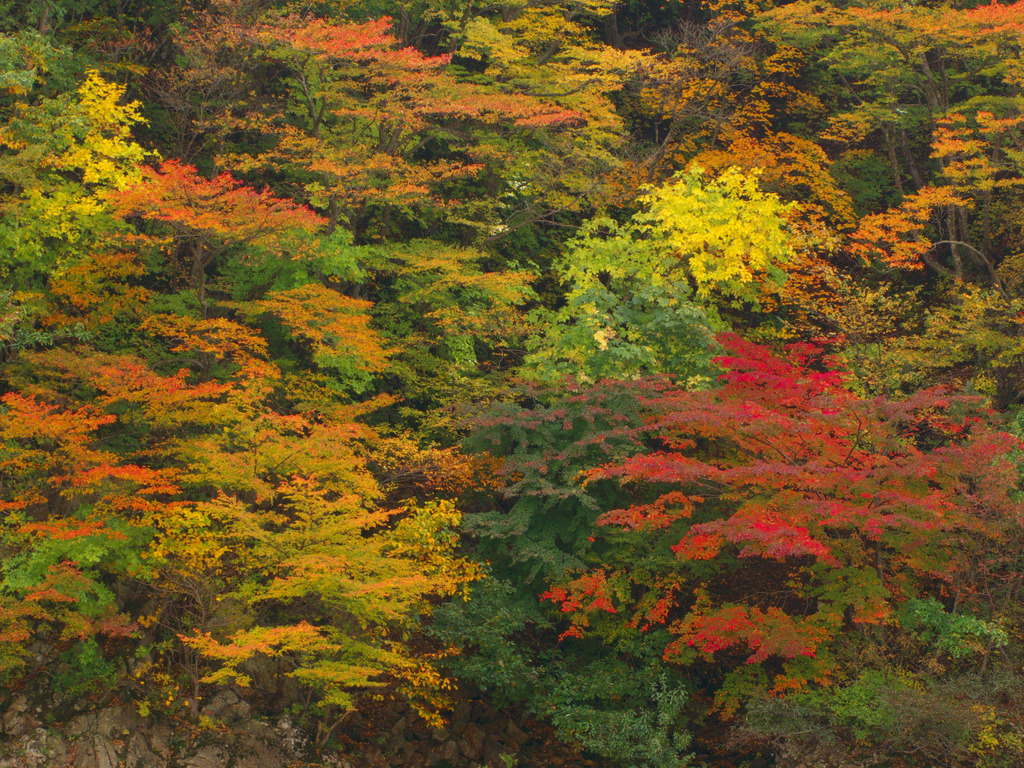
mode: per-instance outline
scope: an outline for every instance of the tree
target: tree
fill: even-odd
[[[539,378],[553,380],[570,374],[588,382],[606,377],[624,379],[659,373],[687,376],[696,387],[709,370],[712,329],[721,329],[718,307],[757,305],[766,288],[785,282],[785,265],[793,256],[785,215],[789,209],[774,195],[761,192],[756,177],[730,167],[715,178],[707,178],[698,166],[642,198],[647,208],[622,227],[609,218],[596,219],[586,226],[557,266],[569,289],[566,306],[546,316],[547,327],[530,341],[533,352],[528,362]]]
[[[173,161],[162,163],[159,169],[143,168],[141,182],[110,197],[116,214],[162,223],[172,232],[173,244],[188,266],[190,287],[194,289],[203,318],[208,316],[209,308],[206,296],[206,273],[212,263],[230,249],[247,250],[297,258],[314,251],[319,241],[309,236],[326,223],[310,210],[285,199],[275,197],[266,189],[260,192],[244,186],[227,173],[210,180],[204,179],[192,168]]]
[[[8,151],[0,170],[0,174],[11,190],[3,204],[10,213],[0,230],[5,255],[0,264],[0,274],[20,288],[38,287],[50,276],[56,277],[89,257],[90,251],[102,251],[110,237],[124,230],[113,215],[106,196],[131,186],[140,179],[138,167],[147,154],[131,137],[131,128],[142,121],[139,101],[120,104],[126,90],[91,71],[75,92],[29,102],[27,86],[17,83],[9,87],[23,96],[0,133],[0,147]]]
[[[650,59],[646,52],[625,49],[598,40],[593,27],[614,15],[614,5],[604,0],[581,2],[531,2],[501,6],[499,15],[494,8],[469,8],[461,17],[446,19],[456,54],[454,63],[466,68],[466,76],[487,84],[493,90],[523,94],[556,107],[575,117],[566,130],[555,130],[556,125],[536,122],[535,130],[509,135],[496,134],[481,136],[481,148],[499,158],[503,168],[496,170],[507,186],[498,214],[502,217],[490,236],[504,236],[526,225],[561,221],[569,213],[583,212],[590,205],[604,205],[609,196],[609,178],[620,165],[627,146],[624,121],[614,105]]]
[[[1013,96],[1020,76],[1013,63],[1022,16],[1020,4],[1005,6],[993,4],[972,9],[944,7],[910,9],[868,5],[845,8],[797,3],[775,9],[761,16],[760,23],[772,38],[822,53],[821,60],[846,95],[847,108],[831,116],[826,138],[848,145],[869,148],[871,136],[881,138],[893,186],[905,203],[867,223],[869,232],[876,224],[891,224],[913,243],[892,246],[893,260],[900,265],[923,258],[939,273],[948,272],[931,251],[941,245],[947,246],[954,276],[961,281],[965,276],[965,257],[983,269],[991,282],[996,260],[991,250],[991,190],[978,189],[971,176],[986,175],[977,144],[953,139],[947,126],[963,112],[997,113],[1008,118],[1016,113]],[[985,197],[982,207],[983,248],[972,243],[972,226],[968,223],[969,196]],[[928,240],[919,230],[928,220],[941,236]],[[956,158],[962,152],[973,156],[974,171],[965,175],[964,159]],[[997,87],[978,86],[986,78],[1000,78],[1004,83]],[[939,180],[969,189],[939,188]],[[981,152],[996,159],[1001,153],[995,148]]]
[[[464,653],[446,662],[461,678],[471,681],[501,702],[519,702],[554,725],[560,737],[614,762],[639,768],[688,764],[689,731],[684,714],[688,695],[680,676],[660,661],[664,638],[656,633],[649,636],[592,635],[559,642],[560,612],[538,600],[538,592],[608,558],[629,560],[633,552],[606,546],[594,537],[594,523],[602,511],[627,500],[615,482],[579,483],[580,473],[607,460],[633,455],[644,448],[636,430],[642,425],[643,398],[657,396],[659,384],[608,380],[583,386],[567,379],[555,388],[524,386],[510,393],[481,414],[472,415],[466,450],[489,455],[498,472],[490,488],[479,483],[469,499],[478,511],[465,517],[467,530],[477,541],[474,554],[488,563],[488,577],[471,587],[469,602],[439,606],[429,631],[445,643],[462,645]]]
[[[791,345],[784,359],[734,336],[723,336],[722,387],[699,393],[672,388],[646,401],[650,411],[641,432],[662,446],[590,470],[587,483],[616,481],[633,494],[631,503],[603,512],[598,521],[612,542],[627,534],[645,554],[591,566],[586,572],[547,593],[571,619],[570,633],[629,633],[666,628],[673,638],[664,648],[665,658],[721,677],[715,693],[718,706],[728,713],[752,697],[801,690],[841,673],[863,644],[885,645],[898,625],[898,609],[919,598],[939,598],[947,611],[998,624],[1008,605],[1018,571],[1001,569],[999,552],[1019,552],[1022,541],[1015,522],[1022,509],[1013,492],[1017,476],[1010,457],[1018,439],[997,429],[976,398],[950,396],[939,389],[923,390],[902,401],[857,398],[843,386],[843,373],[829,368],[821,350],[806,344]],[[971,646],[982,656],[992,650],[991,644]]]
[[[343,24],[292,16],[245,27],[227,17],[219,20],[216,27],[226,49],[255,49],[254,55],[283,69],[285,90],[272,93],[267,111],[250,111],[234,119],[247,135],[262,134],[266,141],[256,152],[245,146],[223,152],[218,160],[239,171],[251,173],[268,169],[286,174],[298,199],[305,199],[326,213],[331,229],[339,225],[351,230],[357,242],[368,240],[367,225],[379,211],[385,218],[404,211],[433,210],[438,212],[463,203],[448,197],[443,191],[477,179],[485,172],[496,179],[503,177],[502,164],[514,160],[509,145],[519,143],[516,137],[540,131],[556,133],[578,125],[585,117],[579,113],[516,89],[490,87],[453,76],[448,70],[450,55],[429,57],[409,48],[397,48],[397,40],[389,33],[390,19]],[[483,228],[492,222],[471,222]],[[199,44],[188,37],[186,47]]]
[[[22,354],[17,372],[8,375],[0,440],[0,480],[4,488],[4,565],[0,587],[0,627],[12,645],[4,657],[4,674],[38,674],[38,663],[24,664],[22,649],[42,640],[53,653],[100,654],[95,666],[112,674],[113,641],[139,631],[138,646],[189,677],[188,699],[195,714],[205,683],[234,677],[244,684],[255,673],[290,674],[311,691],[322,712],[351,706],[357,691],[406,677],[410,694],[432,701],[444,680],[429,673],[428,661],[395,635],[429,610],[431,597],[454,594],[479,574],[476,566],[459,557],[451,530],[461,516],[450,502],[383,509],[381,491],[365,465],[372,432],[354,421],[358,407],[296,413],[273,408],[280,371],[267,357],[267,344],[256,331],[226,320],[157,316],[147,324],[155,339],[168,338],[180,358],[207,357],[206,376],[192,376],[186,367],[171,376],[159,376],[140,358],[95,353],[84,348]]]
[[[168,499],[178,491],[174,469],[157,468],[119,456],[103,446],[103,433],[117,418],[95,403],[68,403],[55,391],[40,387],[33,393],[7,392],[0,401],[0,484],[4,492],[0,508],[5,514],[0,536],[5,565],[0,573],[0,615],[7,646],[0,672],[8,679],[36,675],[63,654],[71,654],[71,667],[64,677],[73,687],[90,685],[85,668],[75,662],[95,654],[97,638],[128,638],[135,627],[111,589],[115,580],[141,578],[148,568],[143,553],[152,536],[151,518],[169,510]],[[32,658],[27,648],[39,642],[46,651]],[[110,673],[114,667],[100,664],[100,670]]]

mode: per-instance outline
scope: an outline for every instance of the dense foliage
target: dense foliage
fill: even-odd
[[[1024,130],[1023,3],[932,2],[541,0],[487,3],[248,0],[0,1],[0,677],[4,690],[45,692],[58,719],[72,703],[112,697],[144,711],[194,717],[218,686],[233,685],[263,716],[289,709],[326,747],[339,717],[372,701],[401,698],[439,725],[453,685],[472,685],[499,705],[527,710],[601,764],[653,768],[698,764],[718,753],[767,764],[839,765],[853,753],[863,764],[1017,766],[1023,761],[1024,511],[1020,483],[1024,350]]]

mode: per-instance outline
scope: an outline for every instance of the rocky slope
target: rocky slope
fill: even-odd
[[[405,704],[382,705],[374,713],[355,713],[334,736],[330,749],[315,750],[311,739],[285,715],[271,722],[253,716],[249,704],[233,690],[226,688],[209,697],[198,721],[141,715],[134,705],[105,706],[82,712],[60,722],[51,722],[45,702],[33,702],[23,694],[12,698],[0,723],[0,768],[289,768],[322,766],[326,768],[513,768],[537,768],[560,764],[585,766],[593,764],[553,741],[542,723],[517,713],[494,709],[478,696],[468,693],[460,694],[444,728],[432,728]]]

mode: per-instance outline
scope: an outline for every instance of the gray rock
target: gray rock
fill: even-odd
[[[4,734],[9,737],[18,737],[25,736],[33,732],[40,727],[41,723],[28,711],[14,712],[9,711],[3,715],[2,728]]]
[[[401,735],[405,730],[409,720],[405,717],[401,717],[391,728],[391,733],[394,735]]]
[[[130,736],[125,754],[125,760],[126,768],[166,768],[169,760],[154,750],[140,730]]]
[[[273,730],[280,739],[283,746],[295,755],[301,754],[305,747],[308,740],[304,733],[299,728],[295,726],[291,719],[288,715],[283,715],[277,722]]]
[[[482,751],[482,758],[484,763],[489,766],[499,766],[503,765],[500,757],[502,750],[496,741],[489,737],[485,739]]]
[[[390,753],[396,753],[408,751],[410,745],[403,736],[400,734],[393,735],[386,745],[386,751]]]
[[[272,745],[255,733],[250,731],[239,736],[234,749],[236,757],[232,768],[272,768],[290,764],[293,760],[283,750]]]
[[[227,708],[235,704],[240,700],[237,694],[232,689],[221,689],[214,694],[201,709],[201,714],[211,717],[217,717]]]
[[[13,700],[0,721],[4,734],[15,737],[23,735],[34,729],[36,725],[31,724],[34,719],[28,712],[29,706],[27,699],[19,694]]]
[[[85,735],[75,746],[74,768],[118,768],[119,758],[114,743],[107,737],[97,734]]]
[[[66,765],[68,760],[71,748],[69,743],[63,735],[58,733],[51,733],[39,728],[42,733],[40,741],[43,754],[48,758],[47,765]]]
[[[67,725],[65,729],[68,734],[72,737],[90,733],[96,733],[96,725],[97,717],[96,713],[93,712],[74,717]]]
[[[226,750],[218,746],[208,746],[200,749],[192,756],[184,760],[182,763],[183,768],[226,768],[229,756]]]
[[[37,728],[33,732],[23,735],[14,741],[3,745],[4,756],[0,757],[0,768],[46,768],[57,765],[67,765],[70,749],[67,741],[60,734],[48,732],[45,728]]]
[[[167,725],[153,725],[145,730],[149,748],[162,758],[165,762],[169,762],[171,757],[171,749],[172,731]]]
[[[69,722],[66,731],[70,736],[87,735],[98,735],[108,739],[119,738],[140,729],[144,724],[144,720],[132,706],[116,706],[93,712],[86,713],[75,718]]]
[[[251,710],[250,705],[242,699],[232,689],[222,689],[215,694],[201,710],[201,714],[229,723],[238,722],[249,719]]]

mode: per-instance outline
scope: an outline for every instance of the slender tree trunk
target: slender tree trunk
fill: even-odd
[[[621,49],[624,47],[623,38],[618,26],[617,19],[617,6],[605,17],[605,23],[604,27],[606,43],[616,49]]]
[[[962,282],[964,277],[963,270],[963,261],[960,247],[958,243],[956,212],[956,206],[950,206],[947,208],[946,221],[950,239],[950,252],[954,270],[954,276],[958,282]]]
[[[882,130],[888,156],[893,177],[893,182],[902,198],[905,194],[901,176],[899,162],[896,154],[895,141],[890,126],[883,125]]]
[[[901,147],[908,170],[911,175],[915,190],[920,190],[926,185],[909,145],[905,129],[900,125],[899,131]]]

